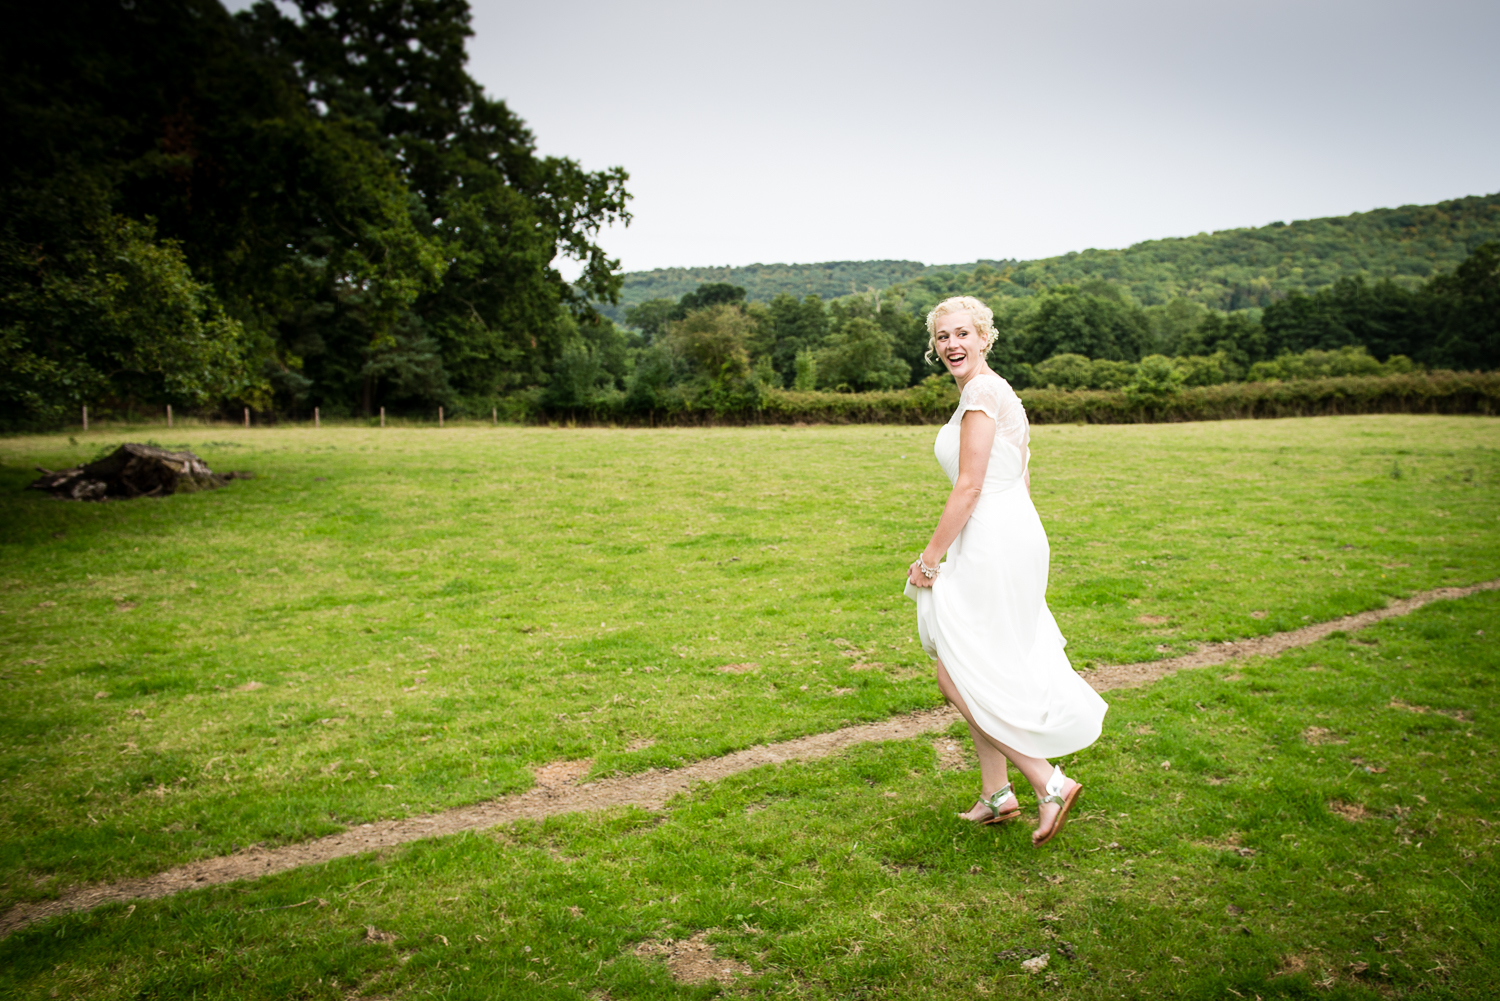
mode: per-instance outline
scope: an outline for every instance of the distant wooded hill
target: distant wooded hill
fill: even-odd
[[[901,282],[927,274],[950,270],[913,261],[828,261],[815,264],[754,264],[742,267],[667,268],[625,274],[616,319],[621,319],[627,308],[652,299],[668,298],[675,300],[706,283],[727,283],[744,288],[750,301],[769,301],[778,294],[790,293],[799,299],[812,294],[826,300],[872,289],[881,290]]]
[[[1425,206],[1412,206],[1143,242],[1122,250],[1089,250],[1035,261],[985,260],[963,265],[926,265],[911,261],[830,262],[815,264],[757,264],[741,267],[660,269],[625,274],[620,306],[606,311],[620,320],[628,307],[653,299],[675,299],[707,282],[725,282],[745,288],[750,301],[768,301],[784,291],[800,298],[810,294],[826,299],[903,284],[921,287],[924,299],[943,290],[951,277],[970,291],[976,269],[985,280],[984,296],[1025,297],[1057,285],[1105,281],[1119,286],[1143,305],[1157,305],[1182,297],[1222,311],[1262,307],[1292,291],[1310,292],[1330,286],[1341,277],[1362,275],[1414,288],[1437,270],[1451,271],[1479,244],[1500,238],[1500,193],[1462,198]]]

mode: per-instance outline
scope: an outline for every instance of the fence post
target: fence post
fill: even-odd
[[[243,411],[243,424],[247,430],[250,426],[250,408],[245,407]]]
[[[320,408],[316,406],[314,412],[315,424],[315,428],[320,428]]]
[[[444,425],[444,408],[440,405],[438,414],[439,422],[439,426],[441,429]]]
[[[82,405],[82,428],[85,433],[88,429],[88,409],[86,405]]]
[[[497,426],[497,408],[492,408],[492,426]]]
[[[380,427],[383,428],[386,426],[386,418],[385,409],[382,405],[380,408]]]
[[[166,419],[168,428],[173,428],[173,412],[171,404],[166,404]]]

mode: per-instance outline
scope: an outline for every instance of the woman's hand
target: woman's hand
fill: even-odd
[[[926,577],[920,570],[916,561],[909,566],[908,575],[908,582],[916,587],[923,588],[931,588],[937,577],[930,578]]]

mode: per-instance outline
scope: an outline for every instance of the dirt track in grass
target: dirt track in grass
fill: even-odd
[[[195,888],[247,879],[366,852],[379,851],[424,838],[485,829],[521,819],[540,819],[561,814],[629,805],[658,810],[673,796],[697,785],[768,764],[821,759],[858,743],[902,740],[945,728],[960,718],[955,710],[943,707],[744,750],[670,770],[658,770],[578,784],[593,764],[588,760],[556,762],[536,769],[536,785],[525,793],[430,815],[365,824],[317,840],[268,849],[253,846],[232,855],[199,860],[150,876],[68,889],[54,900],[19,904],[0,918],[0,939],[38,920],[116,902],[157,898]],[[1386,607],[1280,633],[1206,646],[1192,653],[1171,659],[1096,668],[1083,675],[1097,691],[1146,685],[1176,671],[1211,666],[1249,657],[1268,657],[1311,644],[1337,631],[1352,631],[1407,614],[1431,602],[1465,597],[1481,591],[1500,589],[1500,579],[1468,587],[1432,589],[1391,603]]]

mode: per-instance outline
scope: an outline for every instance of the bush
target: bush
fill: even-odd
[[[1093,384],[1093,362],[1086,356],[1075,353],[1061,353],[1053,356],[1035,365],[1033,369],[1033,378],[1037,384],[1059,389],[1079,389],[1096,388]]]
[[[1122,390],[1027,389],[1019,392],[1032,423],[1137,423],[1378,413],[1500,414],[1500,373],[1437,372],[1196,386],[1175,384],[1175,391],[1143,393],[1139,379],[1133,393]],[[701,425],[711,423],[744,424],[841,423],[936,424],[950,419],[959,395],[950,377],[932,376],[908,389],[862,393],[839,393],[759,388],[753,381],[672,385],[653,391],[647,408],[640,398],[616,392],[602,393],[587,405],[563,412],[549,409],[537,390],[502,399],[500,410],[508,420],[529,421],[564,419],[601,423]],[[1175,382],[1154,363],[1149,371],[1157,389]]]
[[[1280,382],[1237,383],[1181,388],[1173,397],[1153,404],[1131,399],[1125,392],[1091,391],[1029,390],[1020,394],[1033,423],[1134,423],[1386,413],[1500,414],[1500,373],[1462,373],[1442,371],[1379,376],[1354,376]]]
[[[1344,346],[1336,350],[1309,350],[1299,354],[1284,354],[1271,361],[1258,362],[1250,367],[1249,376],[1250,381],[1308,379],[1347,376],[1368,376],[1409,372],[1415,367],[1410,359],[1400,355],[1392,356],[1385,365],[1370,355],[1365,346]]]
[[[1131,382],[1138,366],[1129,362],[1101,359],[1092,360],[1080,354],[1065,353],[1053,356],[1034,366],[1029,366],[1029,378],[1025,381],[1010,380],[1018,389],[1032,384],[1061,389],[1119,389]]]
[[[1159,406],[1179,393],[1184,377],[1172,359],[1154,353],[1143,358],[1137,367],[1134,380],[1123,388],[1124,395],[1133,404],[1140,406]]]
[[[1179,357],[1172,360],[1182,375],[1184,386],[1199,386],[1216,385],[1234,380],[1231,375],[1232,364],[1225,351],[1218,351],[1208,355],[1194,355]]]

